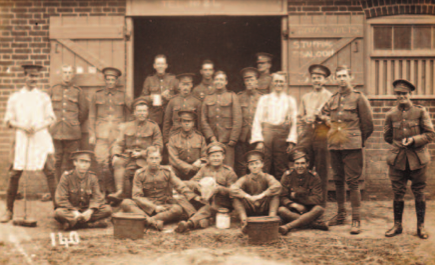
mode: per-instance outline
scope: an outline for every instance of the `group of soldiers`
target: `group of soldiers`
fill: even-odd
[[[1,221],[6,222],[12,219],[14,202],[18,189],[18,183],[23,170],[43,170],[46,175],[51,198],[55,208],[55,219],[67,230],[79,227],[107,227],[107,219],[112,213],[111,205],[119,206],[123,212],[138,214],[145,217],[147,225],[161,231],[165,222],[180,221],[175,231],[182,233],[189,230],[208,227],[218,211],[234,209],[240,218],[242,231],[246,228],[248,216],[280,216],[282,223],[278,231],[284,235],[295,228],[306,227],[325,230],[330,226],[347,224],[347,216],[345,207],[346,183],[350,191],[351,211],[351,234],[360,234],[361,228],[359,182],[363,167],[363,149],[374,128],[370,104],[366,97],[352,86],[353,72],[346,66],[338,66],[334,73],[339,86],[335,95],[324,87],[332,73],[325,65],[311,65],[308,70],[313,90],[302,97],[299,107],[287,89],[287,75],[282,72],[270,73],[273,55],[260,52],[257,56],[257,68],[248,67],[241,70],[246,90],[236,94],[228,89],[227,73],[215,70],[214,62],[207,60],[203,62],[200,72],[203,78],[200,84],[193,88],[193,74],[186,73],[175,76],[166,72],[168,66],[164,55],[155,56],[154,64],[155,74],[146,78],[141,96],[132,100],[118,84],[121,71],[112,67],[103,69],[106,87],[95,92],[89,103],[80,87],[74,85],[74,68],[68,65],[62,67],[63,83],[53,86],[47,94],[36,87],[41,66],[23,65],[26,84],[21,90],[12,94],[8,102],[4,123],[16,131],[16,135],[7,196],[7,209]],[[393,84],[398,103],[387,115],[384,127],[384,140],[392,145],[387,158],[394,196],[394,227],[384,235],[393,236],[402,233],[402,215],[407,181],[411,180],[416,203],[418,237],[427,238],[428,234],[424,228],[426,171],[430,158],[427,146],[435,137],[432,121],[424,107],[413,105],[409,97],[415,86],[406,80],[396,80]],[[323,216],[326,207],[329,158],[334,175],[338,213],[326,223]],[[93,150],[84,150],[80,145],[82,124],[89,119],[89,143]],[[91,171],[93,162],[98,166]]]

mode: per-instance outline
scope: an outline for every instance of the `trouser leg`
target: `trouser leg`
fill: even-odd
[[[61,173],[74,169],[73,160],[69,159],[71,158],[71,153],[80,150],[80,141],[79,139],[77,140],[64,140],[63,143],[63,159],[61,169]]]
[[[55,159],[55,177],[58,184],[60,180],[60,178],[63,172],[62,169],[62,165],[64,153],[63,142],[65,141],[59,140],[55,140],[54,138],[53,142],[55,150],[55,155],[54,153]]]
[[[12,169],[12,165],[10,172],[10,176],[7,191],[7,195],[6,202],[7,210],[13,212],[14,204],[15,200],[18,190],[19,184],[19,180],[23,172],[23,171],[18,170],[14,170]]]
[[[45,174],[47,180],[47,184],[49,191],[50,192],[54,207],[56,207],[55,198],[56,187],[55,170],[54,166],[55,162],[55,160],[54,155],[50,154],[48,155],[47,156],[46,161],[43,169],[43,173]]]
[[[275,171],[275,178],[279,180],[280,180],[283,175],[288,168],[288,156],[287,151],[288,143],[286,142],[287,136],[285,133],[286,130],[280,130],[280,131],[276,133],[276,136],[273,141],[273,150],[272,155],[273,163]]]
[[[93,213],[89,221],[89,222],[93,222],[110,217],[112,213],[112,209],[110,205],[104,204],[103,204]]]
[[[215,208],[210,205],[206,205],[202,207],[201,207],[196,214],[192,216],[189,220],[193,223],[195,229],[196,228],[206,228],[209,224],[208,220],[212,217],[216,215],[217,211]]]
[[[150,217],[136,204],[136,202],[130,199],[124,199],[121,204],[120,207],[122,211],[122,212],[131,213],[132,213],[146,217]]]
[[[278,212],[279,204],[280,204],[280,200],[279,196],[274,196],[268,201],[269,209],[269,216],[277,216]]]
[[[183,213],[183,209],[177,204],[173,204],[171,205],[164,205],[169,207],[170,208],[166,211],[155,214],[157,215],[152,216],[152,219],[157,220],[163,221],[165,223],[172,222],[180,220]]]
[[[135,172],[136,172],[137,168],[128,168],[125,170],[123,182],[123,197],[131,199],[132,197],[132,184]]]
[[[284,206],[282,206],[278,208],[278,214],[285,224],[293,221],[299,218],[300,216],[300,215],[291,211],[286,207]]]
[[[426,166],[422,168],[417,170],[410,171],[410,177],[412,182],[411,187],[411,189],[414,195],[415,201],[425,201],[425,198],[424,191],[426,187],[427,183],[427,176],[426,171],[427,173],[427,168]]]
[[[58,221],[60,224],[69,223],[70,227],[74,227],[77,223],[77,221],[74,217],[73,211],[66,208],[57,208],[54,213],[54,217],[56,221]]]
[[[110,145],[108,140],[106,139],[97,139],[96,141],[95,150],[95,154],[98,166],[98,175],[101,192],[105,195],[108,190],[110,174],[109,165],[109,155]]]
[[[344,151],[344,157],[343,161],[345,174],[347,183],[350,190],[350,198],[352,209],[352,220],[360,221],[360,213],[361,197],[361,193],[359,187],[359,180],[361,176],[362,172],[363,164],[363,159],[362,148],[357,150],[348,150]]]
[[[310,211],[301,215],[295,220],[285,225],[285,226],[288,230],[305,226],[307,226],[317,219],[319,217],[324,213],[324,209],[320,206],[319,207],[318,205],[313,207]]]
[[[336,199],[338,206],[338,212],[344,212],[345,210],[344,204],[345,202],[345,174],[341,151],[337,150],[331,150],[330,153],[331,160],[331,164],[334,174],[334,179],[336,190]]]
[[[328,152],[326,139],[315,140],[313,144],[313,165],[315,168],[315,170],[320,178],[323,195],[322,197],[321,206],[325,208],[326,206],[328,191],[328,160],[330,159],[329,152]]]
[[[242,199],[234,198],[233,201],[233,206],[234,208],[237,212],[239,216],[239,218],[241,222],[242,223],[246,222],[248,216],[247,215],[247,214],[244,203],[243,204]]]
[[[224,164],[231,167],[232,168],[234,168],[235,150],[235,148],[227,145],[229,144],[227,143],[225,143],[226,151],[225,155]]]

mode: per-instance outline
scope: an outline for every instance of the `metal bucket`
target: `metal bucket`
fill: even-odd
[[[112,215],[113,224],[114,230],[114,237],[120,239],[142,239],[144,235],[145,217],[141,215],[130,213],[117,213]]]
[[[279,230],[280,218],[278,217],[260,216],[262,217],[248,217],[247,220],[248,224],[247,225],[248,243],[255,245],[271,243],[278,241],[279,237]]]

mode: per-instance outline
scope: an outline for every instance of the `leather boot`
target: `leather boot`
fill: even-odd
[[[424,201],[415,201],[416,212],[417,218],[417,235],[422,239],[426,239],[430,236],[429,235],[425,229],[424,227],[424,223],[426,206],[426,202]]]
[[[344,211],[340,211],[331,219],[330,220],[327,224],[329,226],[333,226],[344,225],[346,222],[346,212]]]
[[[10,210],[6,210],[6,211],[2,217],[1,216],[0,223],[6,223],[12,220],[13,216],[13,214]]]
[[[175,232],[179,233],[183,233],[193,229],[194,227],[194,226],[193,222],[189,220],[190,221],[180,221],[178,224],[177,229],[176,227]]]
[[[393,228],[392,228],[385,233],[385,236],[388,237],[393,237],[402,233],[403,230],[402,225],[402,218],[404,207],[404,201],[395,201],[393,202],[394,220],[394,224]]]
[[[119,205],[122,202],[123,198],[122,199],[123,192],[123,188],[125,172],[125,168],[123,167],[119,168],[115,168],[114,173],[114,177],[116,189],[116,192],[114,193],[109,194],[107,200],[115,206]]]

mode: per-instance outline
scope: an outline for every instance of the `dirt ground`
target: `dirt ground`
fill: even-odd
[[[247,236],[241,234],[238,228],[239,224],[236,220],[232,220],[232,228],[225,230],[219,230],[213,227],[202,230],[198,230],[181,235],[173,232],[175,224],[166,226],[163,232],[147,230],[142,240],[118,240],[113,237],[113,226],[106,229],[91,229],[79,230],[80,241],[78,245],[52,247],[50,234],[60,232],[57,224],[52,217],[52,206],[50,202],[31,201],[31,215],[38,220],[38,227],[34,228],[17,227],[10,224],[0,224],[0,264],[100,264],[104,265],[121,264],[170,264],[185,265],[189,264],[200,265],[235,264],[239,265],[278,264],[435,264],[435,201],[428,201],[426,228],[432,236],[427,240],[421,240],[415,236],[416,219],[413,201],[407,201],[404,216],[404,234],[393,238],[385,238],[384,233],[393,223],[392,202],[371,201],[362,203],[362,223],[363,233],[355,236],[349,234],[349,225],[331,228],[329,232],[310,230],[299,230],[279,238],[278,242],[268,245],[255,246],[249,245]],[[332,202],[328,204],[325,220],[333,216],[336,210],[336,204]],[[19,218],[23,208],[22,201],[17,201],[16,213]],[[0,202],[0,213],[4,210],[4,202]],[[62,234],[68,237],[68,232]]]

